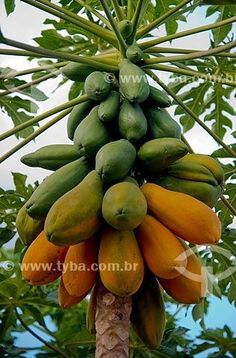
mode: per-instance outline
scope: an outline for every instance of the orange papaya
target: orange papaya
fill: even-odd
[[[58,302],[61,307],[65,309],[68,308],[69,308],[79,303],[86,297],[87,293],[84,294],[84,295],[77,297],[70,296],[66,289],[63,283],[63,280],[60,280],[60,283],[58,287]]]
[[[187,264],[187,260],[184,247],[172,232],[163,225],[157,220],[148,214],[136,230],[136,234],[142,254],[147,265],[150,270],[157,276],[168,279],[176,277],[180,275],[185,269]]]
[[[182,239],[195,244],[214,244],[219,241],[221,234],[221,222],[215,213],[204,203],[186,194],[167,190],[155,184],[147,183],[141,187],[141,189],[146,198],[149,212],[158,220],[176,235]]]
[[[41,232],[39,236],[34,240],[28,248],[23,258],[21,266],[22,278],[32,285],[38,286],[47,284],[54,281],[61,276],[62,272],[62,267],[66,253],[68,249],[67,247],[59,247],[53,244],[48,241],[44,232]]]

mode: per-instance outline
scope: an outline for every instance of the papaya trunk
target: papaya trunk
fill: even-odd
[[[96,351],[95,358],[110,358],[115,357],[124,358],[128,358],[129,354],[129,337],[130,317],[132,305],[132,301],[131,297],[120,297],[109,292],[101,283],[98,289],[96,319]]]

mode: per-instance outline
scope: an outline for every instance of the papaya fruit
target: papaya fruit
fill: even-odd
[[[187,259],[184,247],[172,232],[153,217],[149,215],[147,215],[139,226],[136,231],[136,236],[144,259],[151,272],[157,276],[167,279],[173,278],[178,276],[185,270],[187,263]]]
[[[62,272],[62,267],[66,253],[68,249],[67,247],[59,247],[49,242],[48,241],[44,232],[41,232],[39,235],[31,244],[27,249],[23,258],[21,266],[21,271],[23,279],[26,280],[29,284],[37,286],[44,285],[48,284],[54,281],[61,276]]]
[[[136,149],[129,141],[125,139],[115,141],[111,142],[103,146],[98,152],[96,156],[96,164],[95,168],[97,172],[104,182],[108,183],[120,180],[124,178],[128,173],[132,167],[136,158]]]
[[[130,176],[128,176],[124,178],[123,181],[124,182],[132,183],[138,186],[139,186],[139,185],[138,181],[134,178]]]
[[[162,138],[158,139],[154,139],[143,144],[138,151],[137,155],[144,170],[145,170],[151,174],[159,173],[166,169],[170,165],[178,159],[182,157],[187,154],[188,150],[187,146],[180,140],[175,138]]]
[[[73,140],[75,131],[84,118],[89,114],[92,109],[94,105],[94,102],[90,100],[89,100],[75,106],[72,110],[68,118],[67,123],[67,134],[69,139]]]
[[[139,47],[137,43],[135,43],[127,47],[126,53],[127,59],[134,63],[139,62],[143,57],[143,52],[140,47]]]
[[[148,97],[150,92],[150,88],[147,77],[144,71],[139,67],[134,64],[130,61],[126,59],[122,60],[120,65],[119,80],[120,88],[125,98],[132,102],[143,103]]]
[[[148,99],[148,103],[151,103],[152,106],[156,106],[155,105],[160,108],[165,108],[170,106],[171,104],[171,100],[169,96],[163,91],[156,88],[152,86],[150,86],[150,93]]]
[[[73,161],[74,161],[80,157],[78,153],[75,149],[73,145],[65,144],[55,144],[53,145],[48,145],[41,148],[32,153],[26,155],[21,158],[21,162],[31,167],[40,167],[46,169],[55,171],[56,170]]]
[[[180,303],[187,304],[200,303],[202,297],[205,297],[206,293],[207,285],[207,280],[205,272],[201,264],[200,260],[189,247],[186,247],[187,253],[187,263],[186,270],[182,274],[175,278],[171,279],[159,279],[160,282],[165,291],[175,300]]]
[[[154,276],[150,273],[148,271],[145,275],[144,280],[140,289],[136,292],[132,298],[132,305],[131,322],[134,329],[138,336],[149,349],[157,349],[160,345],[162,341],[166,323],[165,309],[162,291],[158,282]]]
[[[62,278],[58,287],[58,302],[61,307],[65,309],[69,308],[77,304],[78,304],[85,298],[87,294],[77,297],[70,296],[65,287],[63,283],[63,282]]]
[[[40,233],[42,232],[44,224],[44,218],[36,219],[30,217],[27,212],[26,204],[21,207],[21,208],[18,212],[16,219],[16,228],[19,236],[22,242],[27,246],[29,246]]]
[[[87,294],[91,289],[95,283],[96,278],[97,274],[96,267],[93,268],[93,265],[97,264],[98,260],[98,243],[97,238],[93,237],[85,241],[73,246],[69,247],[65,258],[64,265],[64,271],[62,276],[62,280],[65,287],[70,296],[75,297],[80,297]]]
[[[148,122],[149,132],[151,136],[153,139],[169,137],[167,138],[175,138],[180,139],[181,137],[181,128],[179,125],[170,115],[165,109],[160,109],[151,107],[146,109],[146,117]]]
[[[87,117],[84,118],[77,128],[74,135],[74,144],[75,148],[80,156],[93,157],[97,152],[104,144],[108,143],[110,139],[109,134],[106,128],[103,123],[99,120],[98,113],[98,105],[92,109],[92,110]]]
[[[88,162],[85,157],[79,159],[68,164],[57,170],[46,178],[36,189],[26,204],[28,214],[34,218],[45,218],[49,210],[54,203],[58,198],[81,182],[84,177],[88,174],[90,170],[90,166]]]
[[[150,183],[146,183],[140,188],[146,198],[149,212],[159,221],[180,238],[194,244],[214,244],[219,241],[221,234],[221,222],[217,216],[207,205],[192,197],[183,193],[170,191],[158,185]]]
[[[103,188],[101,180],[98,174],[94,170],[86,176],[82,182],[73,189],[58,199],[51,208],[46,218],[45,225],[45,230],[48,240],[55,244],[60,246],[69,245],[74,245],[89,238],[99,229],[101,222],[101,214],[103,195]]]
[[[121,135],[125,138],[132,142],[136,142],[142,138],[146,134],[147,130],[147,121],[145,116],[140,106],[136,103],[132,104],[128,100],[124,100],[121,106],[119,116],[119,130]]]
[[[138,226],[143,220],[147,212],[147,205],[146,200],[139,187],[135,184],[123,181],[112,186],[107,190],[103,198],[102,211],[103,216],[107,223],[113,227],[118,230],[132,230]]]
[[[105,123],[107,123],[111,122],[118,117],[119,113],[120,105],[120,95],[119,93],[115,91],[111,91],[109,95],[105,100],[100,103],[98,110],[98,116],[101,121]]]
[[[97,285],[95,282],[95,284],[91,291],[89,300],[86,313],[86,327],[90,334],[95,334],[96,332],[96,328],[95,324],[96,320],[97,299],[97,294],[98,288],[97,290]]]
[[[112,228],[107,227],[102,234],[101,239],[98,259],[100,271],[100,277],[103,284],[110,292],[119,296],[129,296],[134,294],[138,290],[142,283],[144,275],[144,264],[134,233],[131,231],[118,231]]]
[[[76,63],[72,62],[70,62],[61,69],[62,73],[69,79],[73,81],[80,82],[84,82],[87,77],[93,72],[96,70],[92,67],[85,64]]]
[[[84,86],[85,92],[90,99],[97,101],[101,101],[105,99],[109,94],[111,89],[111,84],[109,80],[108,82],[108,74],[104,72],[96,71],[94,71],[86,78]]]
[[[122,20],[118,23],[118,27],[124,39],[128,39],[131,35],[133,31],[133,25],[131,21],[124,19],[126,20]]]

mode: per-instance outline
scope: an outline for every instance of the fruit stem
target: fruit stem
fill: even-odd
[[[97,11],[94,9],[84,1],[80,0],[75,0],[76,2],[82,6],[88,11],[90,12],[106,25],[108,28],[112,30],[112,28],[108,20],[102,15]]]
[[[173,98],[176,103],[182,107],[184,111],[190,115],[210,136],[214,138],[217,143],[221,145],[224,149],[234,157],[236,158],[236,153],[221,140],[203,121],[199,119],[197,115],[193,112],[192,112],[188,106],[186,106],[184,102],[167,86],[151,71],[149,70],[145,70],[146,73],[158,84]]]
[[[114,8],[116,15],[118,21],[122,21],[123,19],[123,14],[119,4],[117,0],[111,0],[111,2]]]
[[[26,122],[19,125],[7,131],[1,135],[0,136],[0,141],[1,141],[15,134],[24,129],[34,125],[40,121],[48,117],[64,110],[68,108],[70,108],[76,105],[84,102],[88,100],[90,98],[86,95],[84,95],[77,98],[76,98],[56,107],[53,108],[31,119]]]
[[[171,40],[183,37],[206,31],[225,26],[232,23],[236,21],[236,15],[225,20],[215,23],[195,28],[188,30],[165,36],[164,36],[160,38],[148,41],[140,44],[141,49],[144,50],[153,46],[160,44],[164,42],[171,41]]]
[[[20,149],[30,142],[56,123],[62,119],[72,111],[72,109],[70,108],[62,112],[47,123],[41,127],[32,134],[27,137],[22,141],[12,148],[0,158],[0,163],[1,163],[10,157]]]

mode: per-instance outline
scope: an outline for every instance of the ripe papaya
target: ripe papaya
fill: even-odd
[[[41,232],[37,238],[33,241],[26,251],[22,261],[21,268],[22,276],[29,284],[37,286],[44,285],[48,284],[54,281],[61,276],[62,272],[62,267],[66,253],[68,249],[67,247],[59,247],[49,242],[48,241],[44,232]]]
[[[80,183],[83,179],[90,171],[90,166],[88,162],[85,157],[79,159],[68,164],[57,170],[46,178],[36,189],[26,204],[28,214],[34,218],[45,218],[49,210],[54,203],[57,199]]]
[[[140,103],[145,101],[148,97],[150,92],[150,88],[147,77],[145,73],[142,69],[126,59],[121,61],[120,67],[119,80],[120,88],[125,98],[126,98],[131,102],[135,102]]]
[[[94,102],[90,100],[89,100],[75,106],[72,110],[68,118],[67,123],[67,134],[69,139],[73,140],[75,131],[84,118],[89,114],[92,109],[94,105]]]
[[[129,60],[134,63],[138,62],[138,61],[142,60],[143,56],[143,52],[140,47],[139,47],[137,43],[135,43],[129,46],[128,47],[126,51],[126,55],[128,59]]]
[[[151,137],[155,139],[158,138],[163,138],[167,137],[172,138],[176,138],[180,139],[181,137],[181,128],[178,124],[170,115],[165,109],[160,109],[152,107],[146,109],[146,115],[148,123],[149,130]]]
[[[30,217],[27,212],[26,203],[18,212],[16,219],[16,228],[20,238],[25,245],[28,246],[34,241],[38,235],[42,232],[44,224],[44,218],[36,219]]]
[[[97,274],[96,267],[93,267],[93,265],[97,265],[98,259],[98,241],[96,237],[92,237],[87,240],[76,245],[69,247],[68,251],[65,258],[64,267],[64,271],[62,277],[63,283],[67,291],[71,296],[75,297],[79,297],[87,294],[95,284]]]
[[[87,117],[84,118],[77,128],[74,135],[74,145],[80,156],[93,157],[97,152],[104,144],[108,143],[110,139],[109,134],[106,128],[103,123],[99,120],[98,113],[98,105],[92,109],[92,110]]]
[[[199,259],[190,248],[186,244],[187,259],[187,263],[186,270],[179,276],[175,278],[167,280],[159,278],[159,280],[162,286],[169,295],[179,303],[188,304],[199,303],[202,297],[205,297],[207,288],[207,281],[206,274],[203,268]]]
[[[187,146],[180,140],[175,138],[161,138],[159,139],[154,139],[143,144],[140,148],[137,154],[143,168],[150,173],[153,174],[161,172],[167,168],[171,164],[180,158],[187,154],[188,150]]]
[[[63,283],[63,282],[62,278],[58,287],[58,302],[61,307],[65,309],[69,308],[75,305],[80,303],[86,296],[88,294],[81,295],[83,296],[76,297],[70,296]]]
[[[98,110],[98,116],[101,121],[105,123],[107,123],[111,122],[118,117],[119,113],[120,105],[120,95],[119,93],[115,91],[111,91],[109,95],[105,100],[100,103]]]
[[[97,285],[96,282],[91,292],[87,308],[86,315],[86,327],[90,334],[95,334],[96,332],[96,325],[95,327],[96,317],[97,300],[97,296],[98,288],[97,290]]]
[[[140,288],[144,275],[144,264],[134,233],[131,231],[118,231],[112,228],[107,227],[102,234],[99,251],[98,261],[99,263],[100,275],[103,285],[111,292],[119,296],[128,296],[133,294]]]
[[[139,140],[146,134],[147,130],[147,121],[145,116],[140,106],[136,103],[132,104],[128,100],[124,100],[122,104],[120,109],[119,120],[119,130],[121,135],[125,138],[132,142],[136,142]]]
[[[124,39],[128,39],[131,35],[133,31],[133,25],[131,21],[124,19],[126,20],[122,20],[118,23],[118,27]]]
[[[73,189],[58,199],[51,208],[46,218],[45,225],[45,230],[48,240],[55,244],[60,246],[67,245],[74,245],[89,238],[99,229],[101,222],[101,214],[103,195],[103,189],[101,180],[98,174],[94,170],[86,176],[82,182]]]
[[[176,235],[182,239],[190,242],[194,244],[213,244],[220,240],[221,233],[221,222],[217,216],[207,205],[188,195],[181,193],[167,190],[155,184],[147,183],[140,187],[146,198],[149,212],[158,220]]]
[[[106,192],[103,199],[102,210],[103,216],[107,223],[113,227],[118,230],[132,230],[138,226],[143,220],[147,212],[147,205],[146,200],[139,187],[135,184],[123,181],[110,187]]]
[[[115,141],[111,142],[103,146],[98,152],[96,156],[96,165],[95,169],[100,176],[104,182],[108,183],[120,180],[124,178],[128,173],[132,167],[136,158],[136,149],[128,140],[122,139]]]
[[[105,99],[109,94],[111,89],[111,84],[109,80],[108,79],[108,74],[104,72],[96,71],[94,72],[93,72],[86,78],[84,86],[85,92],[88,96],[91,99],[97,101],[101,101]]]
[[[70,62],[61,69],[62,73],[69,79],[73,81],[80,82],[84,82],[88,75],[89,75],[96,70],[92,67],[85,64],[76,63],[72,62]]]
[[[136,292],[132,298],[132,305],[131,322],[134,329],[139,337],[148,348],[153,349],[157,349],[160,345],[162,341],[166,323],[165,309],[164,302],[161,289],[159,284],[154,276],[149,272],[145,274],[144,280],[140,289]]]
[[[56,144],[45,146],[39,149],[32,153],[26,155],[21,158],[21,162],[31,167],[39,167],[50,170],[56,170],[73,161],[74,161],[80,157],[78,153],[75,149],[73,145],[65,144]]]
[[[168,279],[179,276],[185,269],[187,264],[187,259],[183,245],[180,242],[173,233],[152,216],[147,215],[137,229],[136,234],[141,251],[148,268],[157,276]]]
[[[170,106],[171,104],[171,100],[169,96],[163,91],[156,88],[152,86],[150,86],[150,93],[148,99],[148,104],[149,102],[152,106],[156,106],[155,105],[160,108],[165,108]]]

